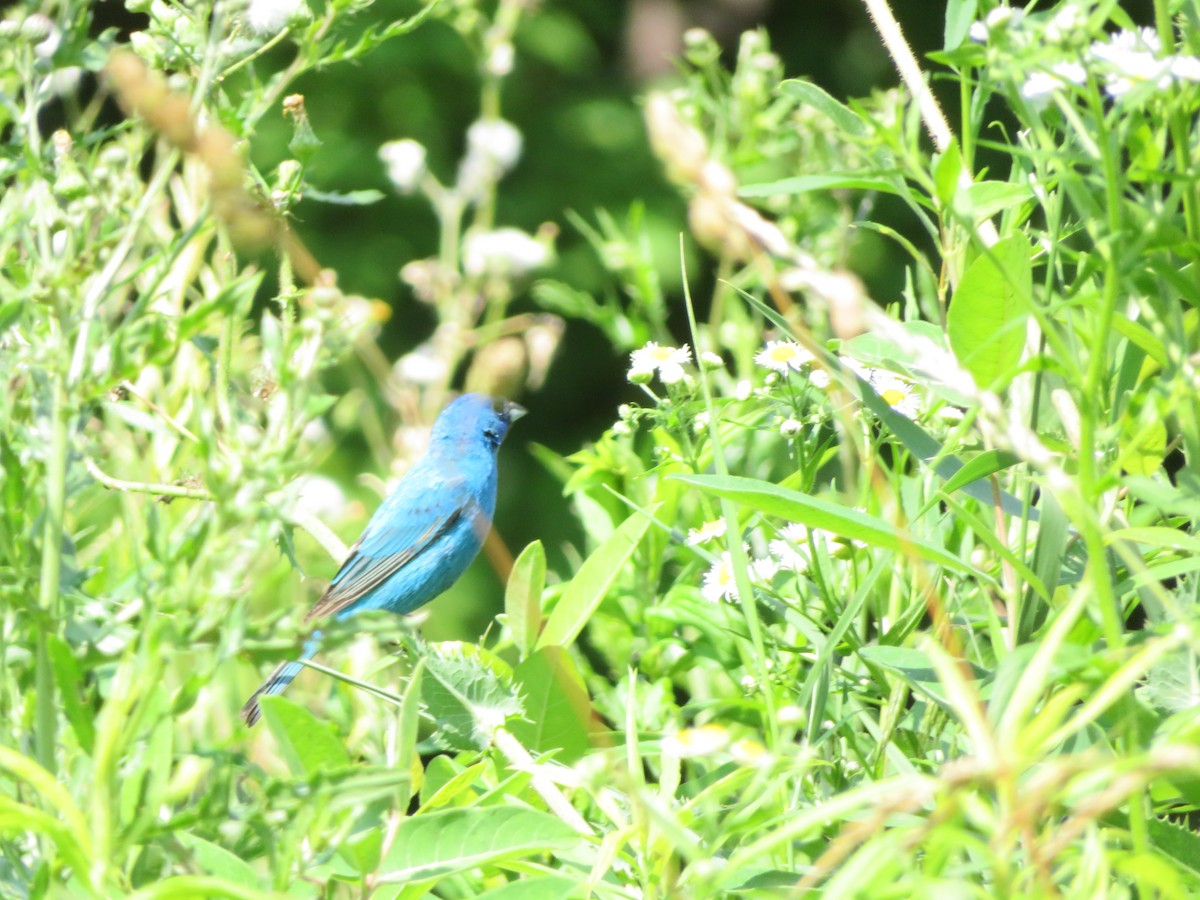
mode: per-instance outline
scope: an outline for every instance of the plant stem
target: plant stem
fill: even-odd
[[[55,699],[55,686],[49,658],[48,639],[51,633],[57,633],[61,613],[59,596],[68,444],[68,412],[63,372],[55,370],[52,381],[50,446],[46,464],[46,494],[38,607],[40,622],[37,636],[36,659],[36,681],[37,697],[35,743],[36,759],[48,771],[54,773],[57,721],[57,705]]]

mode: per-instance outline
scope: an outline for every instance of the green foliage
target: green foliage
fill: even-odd
[[[561,214],[595,258],[577,283],[569,266],[531,284],[554,261],[556,224],[531,234],[506,226],[505,190],[524,138],[502,115],[516,52],[563,68],[596,50],[576,19],[557,4],[426,2],[389,21],[357,2],[185,6],[130,0],[140,25],[127,42],[94,28],[90,3],[9,9],[0,31],[0,599],[0,893],[24,897],[772,896],[821,890],[833,895],[1190,896],[1200,891],[1195,824],[1200,804],[1200,517],[1198,376],[1200,203],[1195,174],[1200,77],[1194,0],[1154,3],[1154,28],[1140,31],[1119,4],[1066,0],[1025,12],[987,0],[950,2],[930,73],[957,87],[955,136],[878,0],[866,0],[906,86],[845,103],[811,81],[788,78],[764,31],[745,32],[729,68],[708,33],[688,31],[676,89],[644,98],[648,141],[687,208],[689,239],[664,242],[669,214],[650,206]],[[510,565],[503,614],[477,641],[426,643],[381,614],[323,626],[322,654],[285,697],[263,699],[265,728],[242,729],[236,713],[253,683],[312,636],[301,612],[378,500],[359,504],[314,471],[348,447],[367,447],[384,479],[404,469],[454,384],[513,395],[542,385],[562,330],[584,322],[629,360],[627,399],[604,434],[568,456],[534,448],[567,497],[580,539],[555,533],[531,499],[522,510],[538,535]],[[366,206],[382,199],[372,187],[333,190],[313,168],[337,133],[316,134],[294,85],[319,94],[330,71],[428,24],[478,73],[479,113],[452,162],[407,139],[380,149],[391,182],[436,223],[436,254],[405,262],[400,277],[429,314],[403,323],[414,347],[393,365],[377,341],[388,306],[344,291],[306,248],[300,202]],[[286,158],[258,166],[251,150],[282,107],[292,128]],[[95,73],[125,112],[114,125],[83,72]]]

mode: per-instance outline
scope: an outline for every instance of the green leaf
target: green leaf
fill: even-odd
[[[267,696],[260,699],[263,716],[276,739],[292,773],[300,777],[309,777],[320,772],[330,772],[350,766],[350,758],[342,742],[307,709],[283,697]]]
[[[834,98],[824,90],[811,82],[799,79],[784,81],[781,85],[781,90],[805,105],[813,108],[830,118],[839,132],[852,137],[864,137],[868,132],[868,128],[860,116],[851,109]]]
[[[946,493],[950,493],[972,482],[989,476],[1019,463],[1021,458],[1010,452],[998,450],[989,450],[981,453],[969,460],[945,482],[942,488]]]
[[[993,181],[982,181],[970,185],[965,191],[965,200],[970,209],[964,210],[973,218],[989,218],[998,213],[1033,199],[1032,189],[1027,184]]]
[[[398,827],[393,844],[382,865],[380,883],[409,882],[426,880],[508,859],[572,849],[581,837],[570,827],[557,818],[536,810],[508,807],[487,807],[444,811],[407,818]]]
[[[934,167],[935,194],[941,208],[946,209],[950,208],[953,202],[959,186],[959,182],[964,170],[960,149],[956,141],[952,141],[944,152],[937,157]]]
[[[540,541],[534,541],[525,548],[515,561],[507,583],[505,597],[506,622],[521,658],[527,657],[535,645],[542,622],[540,604],[545,585],[546,563],[544,548]]]
[[[80,696],[81,674],[75,657],[69,645],[56,635],[48,635],[47,647],[55,675],[61,694],[66,716],[82,749],[89,755],[93,752],[95,734],[92,712],[83,702]]]
[[[437,726],[436,739],[448,748],[461,750],[486,748],[490,742],[491,729],[523,711],[520,699],[509,680],[510,674],[504,664],[489,653],[473,645],[447,643],[434,648],[436,652],[428,654],[421,690],[428,714],[433,717]]]
[[[888,645],[875,645],[858,648],[858,655],[866,662],[883,667],[897,674],[911,687],[948,710],[952,709],[945,687],[939,677],[933,661],[926,653],[913,648]],[[981,679],[988,673],[967,661],[973,679]],[[980,692],[985,696],[990,695],[990,689]]]
[[[186,831],[177,831],[176,835],[181,844],[189,851],[196,866],[202,873],[220,878],[237,885],[250,888],[261,888],[261,881],[252,867],[233,853],[211,842]]]
[[[523,877],[504,886],[487,891],[477,896],[477,900],[563,900],[585,896],[586,884],[582,879],[573,879],[560,876]],[[797,879],[793,878],[789,884],[794,884]]]
[[[949,344],[961,363],[982,387],[989,388],[1011,373],[1020,360],[1026,336],[1027,303],[1032,291],[1032,277],[1029,243],[1023,234],[1014,234],[996,244],[967,267],[950,304],[947,319]]]
[[[386,194],[378,190],[367,189],[344,192],[328,192],[315,189],[310,186],[306,186],[303,193],[304,199],[336,205],[349,206],[362,206],[374,204],[384,199]]]
[[[977,6],[977,0],[949,0],[946,8],[943,49],[949,51],[957,49],[966,39],[971,25],[976,18]]]
[[[436,786],[436,790],[422,791],[421,808],[422,812],[446,806],[477,782],[481,782],[488,772],[490,765],[489,761],[484,760],[455,773],[448,779]]]
[[[760,480],[735,476],[694,475],[690,476],[672,476],[717,496],[728,498],[765,514],[800,522],[811,528],[819,528],[847,538],[860,540],[905,555],[913,555],[978,577],[978,573],[967,563],[944,548],[918,538],[879,518]]]
[[[567,651],[560,646],[547,646],[539,649],[515,668],[514,676],[524,695],[525,718],[513,722],[509,729],[525,747],[541,752],[558,750],[557,760],[569,764],[579,760],[590,747],[588,726],[592,712],[587,690]]]
[[[652,520],[653,509],[646,514],[636,511],[591,554],[562,593],[536,645],[538,649],[548,646],[570,646],[600,603],[634,551]]]
[[[782,195],[794,195],[823,190],[846,189],[877,191],[895,194],[902,194],[894,178],[865,176],[860,173],[846,172],[805,175],[786,178],[773,182],[745,185],[738,190],[739,196],[746,198],[772,197]]]
[[[1166,453],[1168,437],[1164,417],[1159,411],[1156,404],[1139,396],[1130,399],[1121,417],[1118,438],[1118,465],[1132,475],[1150,476],[1160,468]]]

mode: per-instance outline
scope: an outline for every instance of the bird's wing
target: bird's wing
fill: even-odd
[[[435,545],[465,518],[473,521],[478,529],[478,518],[486,516],[461,480],[410,479],[401,482],[397,495],[389,499],[378,511],[353,547],[326,591],[306,616],[306,621],[338,614],[377,588],[403,567]]]

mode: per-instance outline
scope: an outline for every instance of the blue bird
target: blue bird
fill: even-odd
[[[309,612],[305,621],[327,617],[342,620],[364,610],[384,609],[400,614],[408,613],[437,597],[457,581],[478,553],[491,526],[497,491],[497,452],[511,424],[526,412],[520,405],[469,392],[453,400],[435,420],[427,453],[410,469],[372,517],[323,595]],[[247,701],[240,714],[248,727],[261,717],[260,696],[281,694],[304,667],[299,660],[281,663]],[[302,659],[311,659],[318,650],[319,631],[303,646]]]

